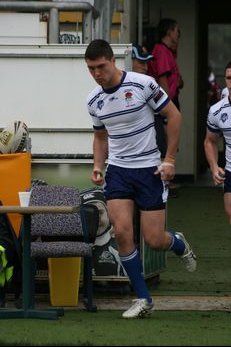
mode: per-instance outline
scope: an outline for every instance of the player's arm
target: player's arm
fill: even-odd
[[[182,121],[182,116],[180,112],[177,108],[172,101],[169,101],[165,107],[161,110],[160,114],[165,117],[167,118],[166,135],[167,133],[167,148],[166,157],[173,157],[175,158],[179,143]]]
[[[206,158],[209,164],[212,174],[213,180],[215,185],[218,185],[223,183],[225,178],[224,177],[225,173],[223,169],[224,168],[219,167],[218,164],[218,140],[220,136],[219,133],[212,132],[207,129],[206,134],[206,136],[204,142],[204,147]]]
[[[158,81],[159,85],[163,88],[165,92],[169,95],[169,86],[168,82],[167,75],[162,75],[158,77]]]
[[[94,184],[98,185],[102,185],[104,181],[103,174],[104,167],[108,154],[108,135],[106,129],[104,128],[105,129],[96,130],[95,128],[94,132],[93,147],[94,165],[92,174],[91,179]]]
[[[175,172],[175,159],[179,143],[180,135],[181,128],[182,118],[180,111],[176,107],[172,101],[169,101],[162,109],[160,113],[163,116],[167,118],[166,134],[167,138],[167,148],[166,155],[161,166],[162,179],[166,180],[170,180],[174,178]]]

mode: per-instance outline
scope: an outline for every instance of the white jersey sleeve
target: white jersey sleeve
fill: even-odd
[[[104,128],[105,127],[108,133],[109,149],[108,163],[119,166],[132,168],[156,166],[160,164],[160,153],[156,141],[156,136],[154,114],[159,112],[169,101],[168,95],[163,91],[152,77],[133,72],[123,72],[123,77],[119,85],[106,90],[99,86],[92,91],[87,100],[88,110],[92,118],[93,126],[95,130]]]
[[[221,94],[221,99],[223,99],[225,97],[229,95],[229,91],[227,87],[226,87],[222,89]]]
[[[207,126],[208,130],[214,133],[221,134],[223,135],[225,142],[225,152],[226,164],[225,168],[229,171],[231,172],[231,130],[230,132],[231,126],[231,105],[228,96],[226,96],[218,102],[210,107],[207,120]]]

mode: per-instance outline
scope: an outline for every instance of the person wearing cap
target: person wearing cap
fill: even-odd
[[[148,62],[153,59],[153,56],[147,52],[144,51],[142,46],[138,45],[133,45],[132,48],[132,71],[134,71],[140,73],[147,74],[148,68]]]

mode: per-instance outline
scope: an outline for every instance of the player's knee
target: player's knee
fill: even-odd
[[[150,247],[154,249],[159,250],[165,249],[165,240],[163,236],[161,235],[150,235],[145,237],[145,243],[150,246]]]

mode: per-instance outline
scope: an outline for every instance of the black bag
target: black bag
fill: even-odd
[[[113,232],[113,228],[109,219],[106,202],[102,188],[97,187],[93,187],[81,191],[81,202],[85,205],[90,204],[94,205],[98,208],[99,212],[99,223],[93,247],[93,276],[110,276],[115,277],[126,276],[126,273],[121,263],[118,251],[117,243]]]
[[[111,229],[111,224],[109,220],[106,203],[102,188],[94,187],[86,189],[85,189],[80,192],[81,199],[81,203],[83,206],[86,205],[92,205],[96,206],[99,212],[99,221],[97,231],[95,236],[96,240],[102,236],[106,233]],[[89,223],[92,222],[89,219]]]
[[[22,246],[20,241],[17,237],[10,221],[7,214],[0,214],[0,245],[5,248],[5,252],[8,263],[6,264],[9,266],[13,266],[13,275],[11,281],[5,283],[4,287],[1,288],[0,295],[0,301],[3,303],[5,299],[5,294],[8,290],[13,291],[15,295],[15,299],[19,299],[21,291],[22,281]],[[0,206],[2,203],[0,200]]]

